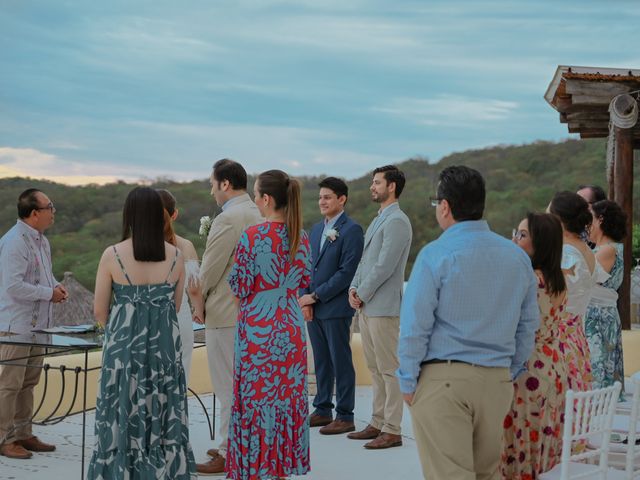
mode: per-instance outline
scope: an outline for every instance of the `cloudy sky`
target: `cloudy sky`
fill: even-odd
[[[241,161],[251,173],[277,167],[294,174],[337,174],[353,179],[376,166],[418,155],[435,161],[452,152],[495,145],[568,138],[567,130],[542,97],[558,65],[640,68],[637,32],[640,21],[640,5],[635,1],[576,1],[288,0],[183,0],[113,0],[98,2],[74,0],[0,0],[0,176],[27,175],[74,183],[119,178],[131,180],[165,176],[180,180],[208,177],[213,161],[226,156]]]

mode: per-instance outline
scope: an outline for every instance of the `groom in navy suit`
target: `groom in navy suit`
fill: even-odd
[[[313,264],[311,285],[301,291],[300,304],[303,308],[313,351],[317,386],[317,393],[313,403],[315,410],[310,416],[310,427],[321,426],[320,433],[330,435],[354,431],[353,411],[355,400],[355,376],[350,345],[350,329],[354,311],[349,305],[348,290],[362,255],[364,239],[362,227],[349,218],[343,210],[348,196],[348,187],[343,180],[333,177],[327,177],[319,183],[319,207],[324,219],[313,226],[310,235]],[[336,418],[333,418],[333,396],[334,380],[336,387]]]

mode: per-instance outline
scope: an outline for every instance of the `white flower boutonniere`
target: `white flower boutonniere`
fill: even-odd
[[[212,224],[212,218],[209,216],[202,216],[200,219],[199,235],[205,237],[207,237]]]
[[[334,228],[327,230],[327,232],[325,234],[325,238],[329,240],[330,242],[334,242],[339,236],[339,232],[335,229]]]

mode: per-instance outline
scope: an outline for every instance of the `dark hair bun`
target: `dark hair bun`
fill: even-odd
[[[564,191],[555,194],[550,205],[550,212],[559,217],[565,230],[580,235],[591,225],[593,218],[588,203],[580,196],[574,192]]]

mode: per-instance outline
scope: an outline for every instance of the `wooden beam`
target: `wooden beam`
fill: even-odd
[[[579,123],[568,123],[568,129],[569,133],[593,133],[601,135],[607,136],[609,131],[608,125],[602,125],[595,123],[591,124]]]
[[[579,132],[580,134],[580,138],[583,139],[603,138],[607,138],[608,134],[597,133],[587,133]]]
[[[563,114],[568,122],[595,121],[600,122],[604,122],[608,123],[610,119],[610,116],[608,112],[604,110],[598,110],[596,111],[588,111],[568,112]]]
[[[632,265],[633,197],[633,142],[632,129],[620,129],[615,127],[616,141],[616,151],[614,169],[614,199],[627,214],[627,237],[623,240],[624,248],[624,264],[623,281],[619,290],[618,309],[621,319],[623,329],[630,329],[630,276]]]
[[[617,95],[628,92],[633,90],[633,87],[623,83],[617,82],[596,82],[587,80],[569,79],[565,79],[566,85],[566,93],[572,95],[587,96],[608,97],[609,101]],[[640,88],[640,83],[636,88]]]
[[[613,97],[608,95],[598,95],[595,94],[591,95],[572,95],[572,105],[606,106],[608,106]]]

